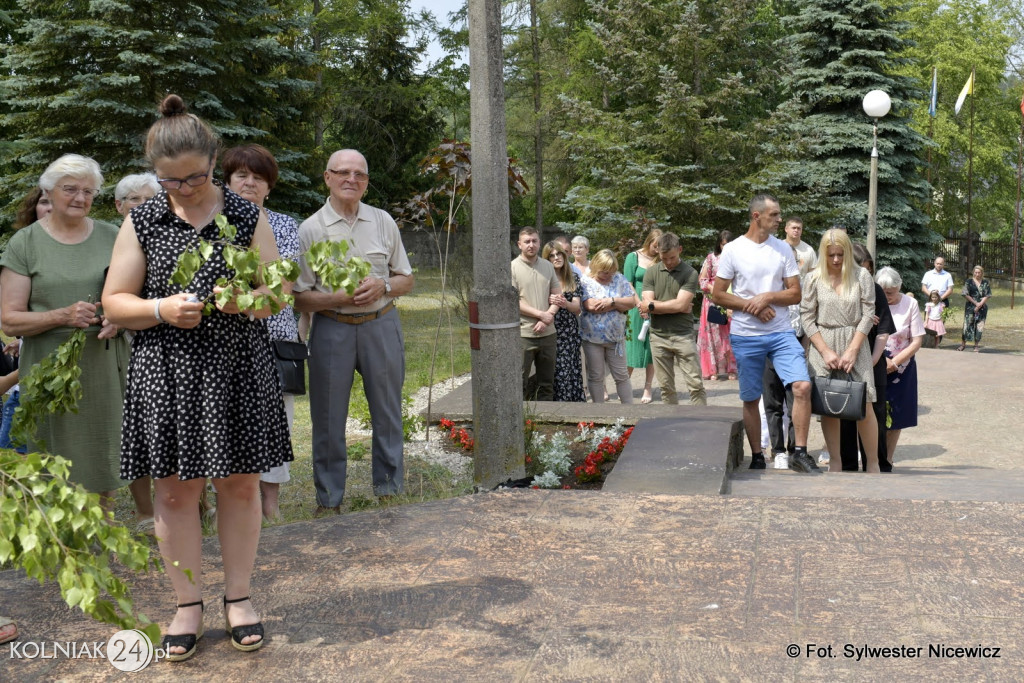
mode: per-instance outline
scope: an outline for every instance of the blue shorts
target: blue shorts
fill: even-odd
[[[771,359],[777,374],[787,388],[794,382],[803,381],[810,382],[804,351],[794,332],[787,331],[758,336],[749,336],[729,335],[737,365],[741,400],[746,402],[759,400],[762,394],[764,369],[767,359]]]

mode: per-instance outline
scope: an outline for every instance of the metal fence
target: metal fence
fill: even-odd
[[[970,238],[963,236],[946,236],[943,241],[941,249],[946,262],[946,269],[953,274],[957,281],[962,282],[972,274],[974,266],[981,265],[984,269],[987,278],[1011,281],[1013,258],[1013,246],[1011,241],[993,241],[981,240],[976,237]],[[1024,282],[1024,248],[1018,245],[1016,283]]]

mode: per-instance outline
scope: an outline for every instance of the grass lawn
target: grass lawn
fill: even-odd
[[[450,331],[446,318],[439,332],[438,321],[440,307],[441,284],[439,271],[416,272],[416,285],[412,294],[402,297],[397,304],[402,322],[406,354],[406,376],[403,392],[408,395],[431,383],[431,366],[433,362],[433,384],[469,372],[471,363],[468,328],[465,319],[452,314]],[[310,519],[315,505],[311,458],[311,426],[308,396],[296,397],[292,439],[294,458],[290,469],[291,481],[281,485],[281,523]],[[407,455],[405,459],[406,493],[385,503],[394,505],[461,495],[472,490],[472,477],[454,477],[446,467]],[[346,497],[343,509],[356,510],[378,505],[372,491],[370,468],[370,437],[350,435],[348,440],[349,456]],[[356,374],[349,410],[350,418],[369,421],[369,416],[360,376]],[[116,518],[127,522],[133,518],[134,506],[128,488],[119,491],[115,509]]]

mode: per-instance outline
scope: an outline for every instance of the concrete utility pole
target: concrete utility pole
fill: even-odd
[[[508,164],[504,105],[500,0],[468,0],[471,93],[472,207],[474,278],[470,308],[472,378],[475,451],[475,484],[481,488],[490,488],[508,479],[525,477],[522,389],[522,353],[519,329],[518,292],[512,287],[509,254],[510,219],[508,195]]]

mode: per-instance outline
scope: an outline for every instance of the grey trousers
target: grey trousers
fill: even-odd
[[[309,392],[312,427],[312,462],[317,504],[331,508],[340,505],[344,496],[347,470],[346,425],[354,374],[357,370],[362,378],[372,424],[372,482],[375,496],[402,493],[404,480],[403,457],[402,392],[405,370],[404,344],[398,311],[392,310],[378,319],[357,325],[340,322],[315,314],[310,337]]]

